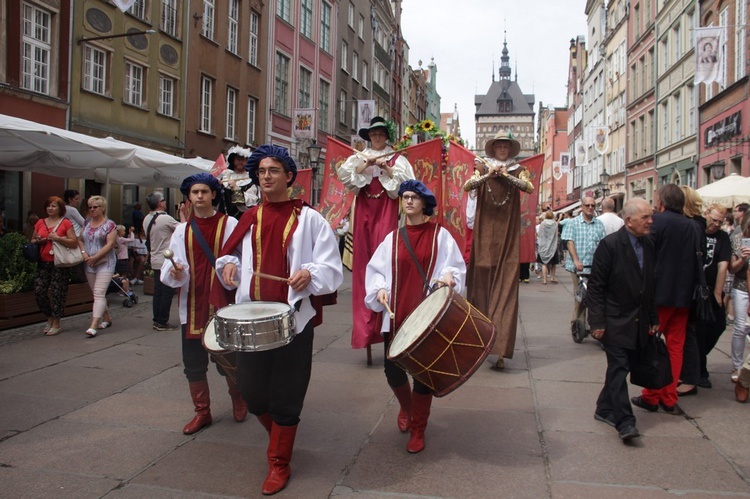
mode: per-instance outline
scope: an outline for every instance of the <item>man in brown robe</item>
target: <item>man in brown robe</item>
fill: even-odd
[[[520,152],[520,143],[507,131],[501,130],[484,147],[489,160],[477,161],[475,173],[464,186],[465,191],[477,190],[477,203],[473,242],[467,277],[467,299],[497,326],[498,335],[491,353],[500,356],[493,368],[504,369],[504,358],[512,358],[515,344],[518,308],[519,248],[521,214],[520,192],[533,193],[529,172],[513,159]]]

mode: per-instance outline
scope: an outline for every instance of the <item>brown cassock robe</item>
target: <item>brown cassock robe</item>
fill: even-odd
[[[491,353],[512,359],[514,350],[518,315],[519,255],[521,213],[520,200],[520,190],[501,178],[493,176],[477,188],[477,207],[471,255],[467,272],[467,300],[489,318],[497,328],[497,338]],[[508,174],[517,177],[525,168],[519,167]]]

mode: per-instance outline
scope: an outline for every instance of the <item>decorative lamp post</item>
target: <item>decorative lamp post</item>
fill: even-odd
[[[603,196],[606,197],[609,195],[610,191],[609,187],[608,182],[610,178],[610,174],[606,171],[605,167],[600,175],[600,180],[603,187],[602,190]]]
[[[307,148],[309,160],[313,175],[312,184],[313,191],[311,201],[313,206],[317,206],[319,198],[317,173],[318,175],[318,165],[322,148],[320,145],[318,145],[315,139],[313,139],[311,145]]]

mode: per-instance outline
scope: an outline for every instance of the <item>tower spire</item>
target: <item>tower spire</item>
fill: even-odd
[[[499,70],[499,74],[500,80],[510,80],[511,76],[511,70],[509,62],[509,52],[507,46],[507,33],[504,32],[504,39],[501,60],[501,65]]]

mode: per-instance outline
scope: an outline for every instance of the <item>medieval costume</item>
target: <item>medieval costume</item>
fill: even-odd
[[[477,164],[474,175],[464,186],[464,191],[477,190],[477,206],[472,247],[467,276],[467,300],[490,319],[497,326],[498,335],[491,353],[500,356],[495,367],[501,370],[504,366],[503,357],[512,358],[515,344],[518,310],[519,254],[521,213],[520,192],[532,193],[533,189],[529,172],[512,159],[520,152],[520,144],[509,132],[500,131],[484,146],[487,156],[494,159],[485,160],[490,164]],[[495,151],[504,144],[511,146],[504,154]]]
[[[185,374],[188,380],[196,415],[183,429],[184,434],[192,434],[211,424],[210,401],[207,373],[209,356],[202,343],[202,336],[204,328],[214,313],[214,309],[207,300],[213,286],[220,285],[211,262],[237,224],[236,220],[216,211],[210,205],[205,213],[194,204],[194,212],[188,222],[179,224],[172,235],[169,248],[174,253],[173,262],[167,259],[162,266],[160,276],[162,284],[178,289],[180,322],[182,326],[182,354]],[[218,203],[221,193],[221,186],[214,177],[205,172],[187,177],[179,188],[184,195],[191,197],[191,187],[198,183],[208,186],[214,194],[213,203]],[[221,367],[217,365],[218,372],[226,377],[233,406],[233,417],[239,422],[245,419],[247,408],[233,381],[229,378]],[[203,249],[204,244],[211,255]],[[199,215],[213,213],[204,217]]]
[[[371,142],[371,146],[351,156],[338,169],[338,177],[347,188],[355,192],[356,196],[353,224],[352,301],[353,322],[352,339],[352,348],[363,348],[382,341],[380,334],[380,316],[364,306],[365,291],[364,284],[366,266],[378,246],[389,233],[398,227],[398,199],[399,186],[403,181],[415,178],[412,166],[406,158],[394,152],[392,148],[386,144],[386,140],[394,141],[396,133],[389,128],[393,125],[380,117],[375,117],[370,121],[370,126],[359,130],[360,137]],[[387,138],[381,137],[384,132]]]
[[[367,266],[365,285],[366,291],[365,304],[372,311],[383,314],[381,331],[385,344],[384,367],[387,381],[399,401],[400,407],[397,423],[402,432],[409,430],[411,434],[407,450],[412,453],[421,451],[424,447],[424,434],[431,407],[432,395],[429,388],[415,379],[412,392],[406,372],[387,358],[388,348],[398,329],[406,318],[426,297],[430,288],[425,285],[418,264],[431,286],[438,281],[451,283],[458,294],[462,290],[466,269],[460,249],[448,231],[434,222],[427,221],[427,217],[432,215],[436,204],[435,196],[421,181],[407,180],[401,184],[399,195],[406,199],[405,193],[419,196],[423,203],[423,211],[410,218],[409,213],[410,206],[403,209],[407,215],[407,226],[389,233],[378,247]],[[395,315],[393,319],[389,318],[381,291],[385,291],[390,309]],[[416,263],[407,247],[404,238],[408,239],[417,261]]]
[[[237,352],[237,380],[250,413],[254,414],[271,435],[268,450],[269,472],[263,486],[263,494],[274,494],[285,487],[290,475],[289,465],[301,412],[311,374],[313,347],[313,320],[316,313],[310,297],[333,293],[343,282],[342,265],[335,237],[324,217],[300,200],[289,199],[287,187],[292,185],[298,168],[285,148],[266,144],[254,151],[247,163],[251,177],[257,184],[261,169],[260,185],[265,197],[264,203],[246,212],[232,236],[227,242],[216,262],[224,287],[235,291],[235,303],[266,301],[286,303],[295,309],[296,328],[293,342],[264,352]],[[289,278],[286,282],[262,278],[255,273],[260,273]],[[307,283],[303,288],[294,285],[301,274]],[[278,178],[280,172],[284,172],[288,179]]]
[[[225,189],[225,202],[227,213],[231,216],[238,218],[246,211],[260,202],[260,196],[258,186],[250,178],[248,173],[245,168],[245,164],[251,153],[250,149],[246,149],[239,146],[234,146],[228,150],[227,170],[224,171],[221,176],[221,181]]]

